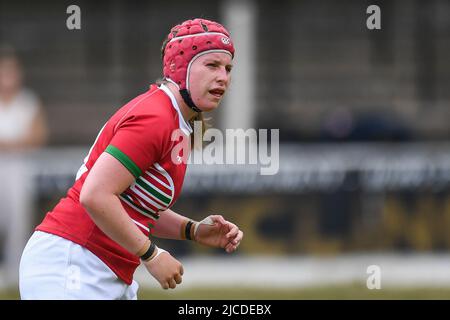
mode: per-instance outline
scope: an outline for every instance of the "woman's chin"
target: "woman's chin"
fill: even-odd
[[[203,112],[207,112],[212,111],[218,108],[218,107],[220,103],[220,100],[219,102],[213,103],[211,103],[203,105],[198,106]]]

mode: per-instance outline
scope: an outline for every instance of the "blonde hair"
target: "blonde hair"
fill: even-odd
[[[195,117],[190,120],[189,119],[189,123],[193,129],[195,121],[200,121],[202,126],[201,137],[202,145],[203,143],[203,138],[205,133],[207,129],[211,127],[209,123],[210,118],[205,118],[203,114],[204,113],[197,113]],[[194,143],[195,135],[194,137],[195,132],[194,130],[194,134],[191,135],[191,150],[195,149],[194,148]],[[200,148],[202,147],[201,145]]]

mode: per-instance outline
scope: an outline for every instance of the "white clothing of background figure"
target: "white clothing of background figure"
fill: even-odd
[[[0,98],[0,141],[11,143],[24,139],[26,135],[32,126],[33,120],[38,116],[39,110],[39,101],[36,95],[31,91],[23,88],[12,100],[7,103]]]

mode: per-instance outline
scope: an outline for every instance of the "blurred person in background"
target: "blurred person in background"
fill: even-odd
[[[21,299],[137,299],[138,284],[133,280],[134,273],[141,261],[149,272],[164,289],[173,288],[182,282],[183,268],[181,263],[166,251],[157,247],[150,236],[180,240],[192,240],[200,244],[223,249],[228,253],[236,251],[244,234],[239,228],[219,215],[210,215],[198,223],[169,209],[180,195],[185,173],[190,147],[193,120],[202,120],[202,112],[216,110],[230,83],[234,48],[228,31],[218,23],[203,19],[193,19],[173,27],[162,47],[164,81],[151,85],[149,91],[135,98],[117,111],[102,128],[78,173],[74,185],[37,228],[25,247],[20,264],[19,279]],[[173,140],[174,133],[180,134]]]
[[[0,260],[5,260],[6,264],[8,277],[12,275],[17,275],[18,261],[24,244],[20,241],[26,237],[23,226],[30,213],[24,204],[24,198],[27,192],[22,183],[27,180],[26,171],[27,167],[25,163],[26,157],[20,152],[43,146],[46,142],[47,136],[47,128],[45,116],[39,100],[35,93],[23,85],[24,72],[20,61],[12,47],[1,45],[0,50],[0,175],[2,184],[0,188]]]
[[[8,47],[0,47],[0,151],[8,151],[12,150],[39,147],[45,144],[47,136],[47,129],[45,117],[39,100],[35,93],[30,90],[23,87],[23,70],[20,62],[13,49]]]

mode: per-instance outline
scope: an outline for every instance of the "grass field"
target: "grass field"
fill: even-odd
[[[445,300],[450,299],[450,288],[413,288],[403,289],[383,288],[379,290],[369,290],[364,286],[353,284],[343,286],[323,287],[288,289],[274,289],[238,288],[234,289],[224,288],[202,288],[175,290],[141,289],[139,292],[139,299],[158,300],[186,300],[190,299],[197,300],[230,300],[234,299],[238,300],[249,299],[261,300],[265,299],[274,300],[332,299],[359,299],[369,300],[376,299],[430,299]],[[10,290],[0,291],[0,300],[18,299],[19,297],[17,290]]]

